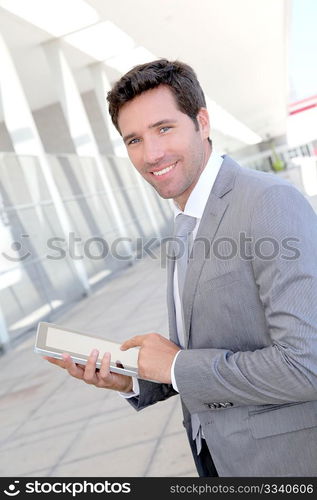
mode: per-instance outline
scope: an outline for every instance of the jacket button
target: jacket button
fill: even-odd
[[[225,408],[233,406],[234,405],[230,402],[226,402],[222,403],[219,403],[219,404],[221,408]]]
[[[207,403],[205,404],[208,408],[213,409],[220,409],[229,407],[233,406],[233,403],[229,402],[223,402],[225,403],[219,402],[214,402],[212,403]]]
[[[213,403],[209,403],[208,406],[210,409],[216,409],[220,408],[220,403],[214,402]]]

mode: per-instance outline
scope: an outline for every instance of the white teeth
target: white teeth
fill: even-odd
[[[176,166],[176,161],[174,164],[159,171],[155,172],[152,173],[156,176],[159,176],[164,174],[168,172]]]

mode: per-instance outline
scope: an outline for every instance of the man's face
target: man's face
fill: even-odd
[[[209,130],[209,123],[207,109],[201,108],[197,116],[199,127],[198,131],[190,117],[179,110],[171,90],[165,85],[161,85],[145,92],[124,104],[119,113],[118,120],[119,127],[126,146],[130,160],[146,181],[150,183],[163,198],[172,198],[183,208],[202,171],[206,164],[210,153],[210,147],[208,142]]]

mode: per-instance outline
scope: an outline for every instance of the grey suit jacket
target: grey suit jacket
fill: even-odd
[[[297,189],[275,176],[243,168],[226,155],[209,197],[194,244],[185,282],[183,301],[186,336],[186,347],[178,355],[175,366],[175,375],[183,407],[185,427],[190,437],[190,413],[198,413],[206,440],[219,476],[317,476],[317,218],[310,205]],[[140,380],[140,396],[129,401],[138,410],[176,394],[171,385],[153,383]],[[168,301],[170,337],[177,344],[176,324],[172,290],[173,261],[168,263]]]

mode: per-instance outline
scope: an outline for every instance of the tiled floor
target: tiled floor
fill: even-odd
[[[115,392],[95,388],[70,377],[62,370],[48,363],[33,352],[35,332],[31,333],[23,342],[0,358],[1,385],[0,390],[0,476],[50,477],[67,476],[83,477],[92,476],[114,477],[197,476],[183,427],[179,397],[173,397],[138,413]],[[147,258],[131,267],[101,288],[93,295],[77,304],[56,322],[82,331],[86,331],[121,341],[138,333],[157,331],[167,336],[167,317],[165,301],[165,269],[161,269],[159,261]]]

